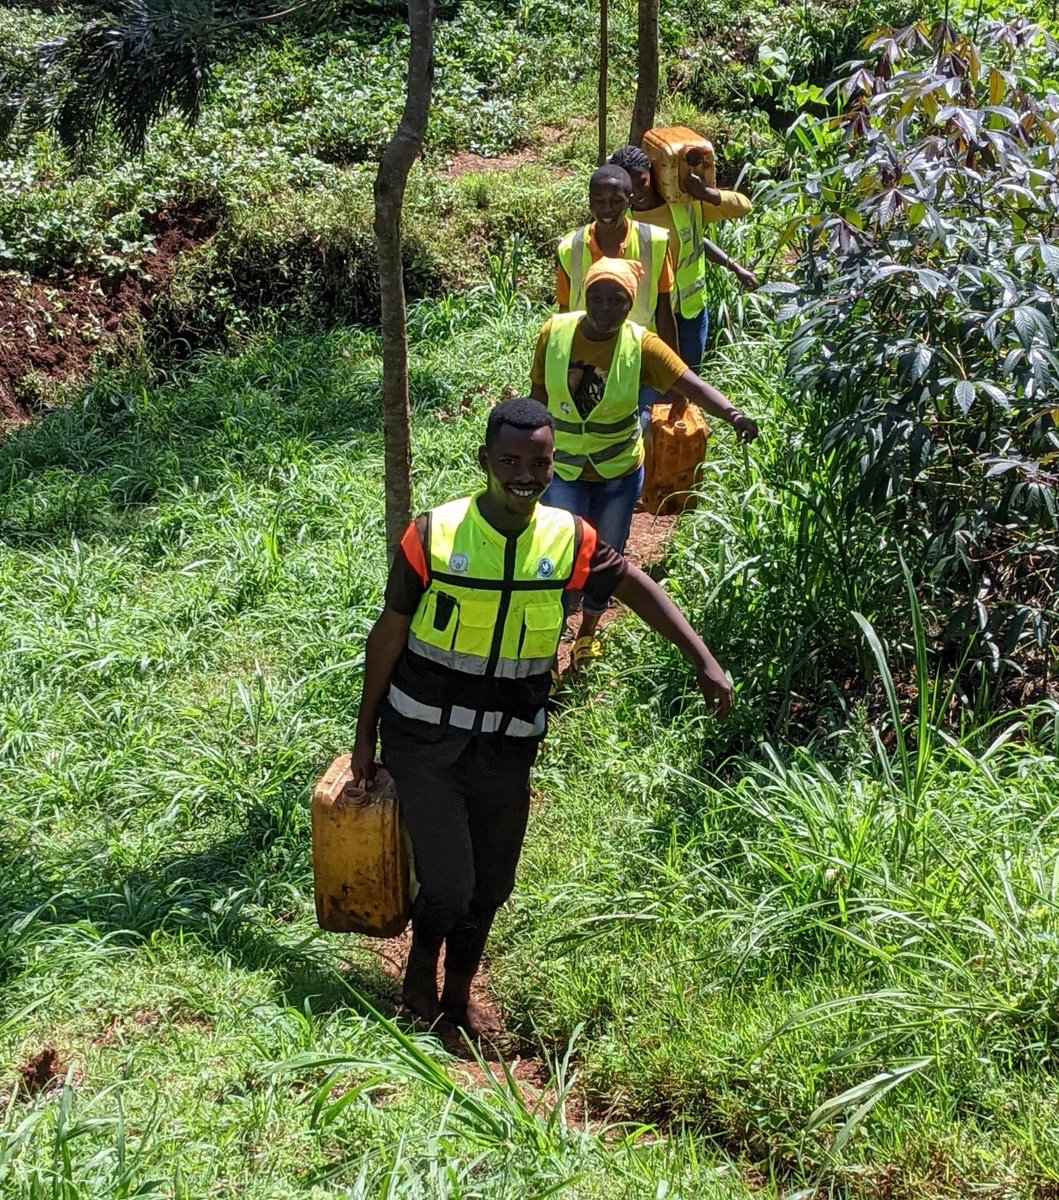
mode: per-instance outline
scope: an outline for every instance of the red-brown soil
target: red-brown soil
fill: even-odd
[[[554,127],[544,127],[539,130],[540,141],[539,145],[526,147],[513,153],[489,157],[469,151],[459,151],[449,160],[446,173],[451,178],[459,178],[469,174],[488,172],[503,172],[512,171],[522,166],[540,163],[546,160],[545,148],[556,145],[568,131]],[[556,167],[556,176],[567,175],[571,173],[568,169]]]
[[[21,1083],[19,1091],[24,1096],[34,1096],[59,1083],[66,1077],[68,1065],[62,1061],[58,1051],[54,1045],[47,1044],[17,1067]]]
[[[85,375],[98,355],[112,352],[150,311],[171,277],[179,254],[206,241],[216,227],[216,218],[194,207],[174,207],[160,211],[147,224],[154,237],[154,252],[129,261],[126,271],[116,274],[66,272],[51,279],[35,279],[13,272],[0,272],[0,428],[25,422],[30,417],[34,396],[47,393],[51,385]]]

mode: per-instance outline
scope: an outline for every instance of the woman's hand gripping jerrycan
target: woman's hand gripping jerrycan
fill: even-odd
[[[700,409],[695,404],[688,404],[682,417],[674,422],[670,417],[672,407],[667,402],[652,405],[651,417],[645,436],[645,477],[641,499],[644,510],[652,514],[674,514],[694,507],[698,499],[694,491],[700,482],[701,468],[705,459],[710,429]]]
[[[409,921],[411,903],[416,889],[407,837],[401,825],[395,787],[389,774],[379,766],[372,788],[351,784],[350,755],[337,757],[314,788],[312,807],[312,843],[316,912],[320,928],[338,932],[354,932],[377,937],[392,937],[402,932]]]

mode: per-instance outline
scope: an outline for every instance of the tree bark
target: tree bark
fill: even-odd
[[[654,124],[658,98],[659,80],[659,0],[639,0],[638,41],[638,79],[629,138],[629,144],[640,146],[643,136]]]
[[[374,225],[377,248],[383,352],[382,389],[385,454],[385,520],[388,551],[391,559],[412,516],[411,442],[406,304],[402,257],[401,218],[408,173],[422,148],[430,107],[434,69],[434,0],[407,0],[411,36],[405,109],[398,129],[385,150],[374,185],[375,214]]]
[[[608,156],[607,114],[608,102],[609,40],[609,7],[608,0],[600,0],[599,59],[598,103],[598,165],[605,163]]]

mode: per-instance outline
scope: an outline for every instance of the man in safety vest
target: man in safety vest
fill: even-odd
[[[483,492],[433,508],[408,526],[390,571],[384,609],[368,637],[352,768],[354,782],[373,780],[378,733],[413,847],[419,890],[412,909],[413,938],[403,985],[404,1006],[428,1023],[442,1017],[478,1035],[498,1032],[488,1013],[470,999],[470,991],[496,911],[511,893],[528,817],[530,769],[545,729],[550,673],[563,622],[563,596],[575,588],[603,602],[613,594],[683,652],[713,713],[724,721],[733,703],[727,675],[673,603],[655,583],[600,539],[588,522],[540,503],[553,475],[554,421],[547,408],[527,397],[499,403],[490,414],[478,459],[487,477]],[[445,984],[439,999],[436,967],[445,944]]]
[[[555,476],[546,501],[588,520],[608,544],[623,552],[643,480],[644,447],[639,412],[640,389],[647,387],[678,394],[671,415],[678,420],[688,399],[732,425],[741,440],[751,441],[758,436],[758,425],[735,408],[725,395],[702,380],[658,337],[629,319],[639,280],[639,264],[604,257],[593,264],[587,273],[585,311],[554,315],[541,329],[531,372],[531,394],[547,405],[555,421]],[[582,619],[572,652],[572,668],[577,671],[600,657],[603,648],[595,631],[606,605],[587,593],[582,600]]]
[[[556,290],[557,305],[562,312],[583,310],[587,273],[593,262],[606,257],[638,262],[643,268],[631,314],[632,321],[657,333],[669,348],[677,352],[677,329],[671,299],[673,284],[673,261],[667,232],[656,225],[628,219],[627,212],[634,198],[629,174],[621,166],[603,165],[592,174],[589,187],[589,205],[595,221],[565,236],[559,244]]]
[[[694,371],[702,364],[709,328],[709,317],[705,301],[708,261],[730,270],[747,290],[756,290],[759,284],[755,275],[706,238],[704,233],[705,225],[746,215],[752,208],[751,200],[738,192],[708,187],[702,179],[692,173],[687,184],[689,192],[699,198],[695,203],[668,204],[656,189],[650,160],[645,151],[635,146],[626,146],[611,156],[610,163],[624,167],[630,177],[632,188],[632,208],[637,219],[666,230],[675,267],[678,352]]]

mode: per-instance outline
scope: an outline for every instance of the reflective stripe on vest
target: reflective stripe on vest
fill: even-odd
[[[415,653],[441,666],[475,675],[483,676],[487,674],[489,660],[488,656],[463,653],[437,646],[418,638],[410,629],[408,637],[408,647]],[[499,659],[492,674],[496,678],[519,679],[549,671],[554,657],[549,655],[535,658]]]
[[[505,726],[505,714],[498,711],[487,711],[480,713],[476,710],[454,705],[449,710],[447,725],[466,730],[474,730],[480,716],[479,731],[486,733],[504,732],[515,737],[542,736],[546,730],[546,712],[544,708],[539,709],[532,723],[516,718],[509,720]],[[391,706],[403,716],[435,725],[441,725],[445,712],[441,707],[424,704],[392,684],[387,697]]]
[[[703,226],[701,209],[698,203],[678,203],[669,205],[674,222],[679,246],[679,252],[675,268],[677,296],[677,311],[686,318],[694,317],[703,311],[705,304],[704,296],[706,263]]]
[[[605,479],[617,478],[635,470],[643,459],[643,446],[638,411],[644,328],[629,321],[621,326],[602,398],[586,419],[581,419],[569,390],[569,369],[575,331],[584,313],[573,312],[552,316],[545,358],[545,382],[549,408],[556,422],[554,459],[557,474],[564,480],[575,480],[589,463]]]
[[[669,243],[667,231],[648,223],[630,221],[623,259],[633,261],[639,261],[644,268],[629,319],[635,323],[654,330],[660,283]],[[584,279],[593,262],[588,242],[588,226],[579,228],[561,241],[558,251],[560,262],[570,279],[569,311],[584,310]]]
[[[475,498],[463,498],[429,512],[425,550],[429,581],[410,624],[406,650],[395,669],[388,697],[393,708],[407,717],[480,731],[529,736],[544,732],[540,710],[550,682],[550,669],[563,624],[563,592],[575,568],[576,518],[564,511],[538,504],[528,527],[516,537],[506,537],[483,519]]]

